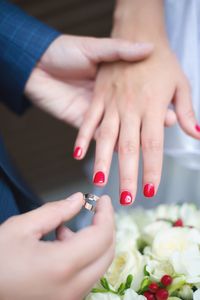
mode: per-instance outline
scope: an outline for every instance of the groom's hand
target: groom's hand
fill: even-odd
[[[97,69],[100,63],[117,61],[121,60],[126,61],[136,61],[144,59],[152,53],[152,45],[148,44],[136,44],[118,39],[79,37],[64,35],[60,35],[50,46],[44,54],[30,76],[25,87],[25,94],[35,105],[59,119],[76,127],[80,127],[83,121],[84,116],[87,111],[93,96],[93,90]]]
[[[0,285],[0,299],[9,300],[80,300],[87,294],[95,283],[104,273],[111,262],[113,257],[114,243],[114,223],[113,212],[110,199],[104,195],[97,204],[97,208],[92,225],[76,233],[71,231],[61,224],[68,220],[78,213],[84,203],[83,195],[78,193],[65,200],[47,204],[38,209],[22,215],[11,218],[0,226],[0,264],[1,268]],[[42,236],[59,227],[57,231],[57,241],[51,242],[47,242],[41,241]]]

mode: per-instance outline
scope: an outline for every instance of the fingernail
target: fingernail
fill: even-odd
[[[154,196],[155,192],[155,189],[153,184],[149,183],[145,185],[143,191],[144,196],[149,198]]]
[[[93,183],[98,184],[103,184],[105,181],[105,175],[102,171],[98,171],[95,175],[93,179]]]
[[[132,204],[133,201],[131,193],[127,191],[123,191],[120,196],[120,204],[126,206],[124,205],[128,205]]]
[[[200,132],[200,125],[196,124],[195,128],[196,130],[196,131]]]
[[[81,147],[77,147],[74,149],[73,156],[75,159],[76,159],[81,157],[82,153],[82,148]]]

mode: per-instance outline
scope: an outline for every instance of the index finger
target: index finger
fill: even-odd
[[[63,242],[57,245],[58,248],[56,252],[57,257],[59,257],[62,263],[67,265],[71,272],[76,272],[97,259],[103,255],[112,244],[114,239],[114,215],[112,206],[110,198],[107,196],[102,196],[98,202],[96,208],[96,213],[95,213],[92,225],[80,231],[73,236],[68,243]]]

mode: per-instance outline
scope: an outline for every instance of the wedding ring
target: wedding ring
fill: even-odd
[[[84,208],[90,211],[95,212],[95,205],[92,204],[87,201],[95,202],[93,201],[97,202],[99,199],[99,197],[95,195],[90,193],[86,193],[85,195],[84,193],[84,199],[85,201]]]

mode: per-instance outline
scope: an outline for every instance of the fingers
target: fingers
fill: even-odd
[[[86,56],[88,57],[96,63],[107,62],[111,62],[119,60],[132,61],[137,61],[143,59],[147,57],[152,53],[153,49],[153,45],[149,43],[132,43],[121,39],[101,38],[102,39],[94,38],[88,38],[83,50]]]
[[[179,123],[183,130],[189,135],[197,139],[200,139],[200,127],[197,122],[192,105],[192,102],[190,90],[187,84],[181,84],[183,85],[178,86],[175,97],[174,102],[175,109],[178,120]]]
[[[96,152],[95,157],[94,170],[93,183],[99,186],[104,186],[107,182],[108,177],[114,149],[118,135],[119,127],[119,119],[117,114],[114,110],[114,106],[112,110],[112,104],[109,109],[110,110],[107,110],[103,120],[98,130],[96,142]]]
[[[81,270],[73,279],[70,289],[75,290],[75,289],[78,284],[79,288],[79,297],[77,297],[77,299],[81,298],[81,296],[89,294],[89,293],[91,289],[100,278],[104,275],[112,261],[114,256],[114,242],[107,250],[104,255],[103,255],[91,264]]]
[[[103,255],[112,244],[114,239],[114,217],[111,202],[109,197],[103,195],[98,202],[96,208],[96,212],[93,220],[93,224],[85,229],[82,230],[77,233],[66,243],[62,243],[55,245],[56,249],[54,252],[54,256],[59,257],[59,260],[62,266],[66,264],[71,273],[76,272],[84,267],[89,264],[90,264]]]
[[[65,241],[69,240],[72,236],[74,236],[75,233],[67,227],[63,225],[60,225],[56,230],[56,236],[57,240],[61,241]]]
[[[177,120],[176,114],[172,109],[168,109],[165,116],[165,120],[164,123],[166,127],[170,127],[176,124]]]
[[[24,229],[28,234],[32,233],[38,240],[44,235],[55,229],[64,222],[70,219],[78,213],[81,209],[84,203],[83,195],[81,193],[77,193],[64,200],[48,203],[37,209],[27,213],[23,215],[23,219],[21,221],[23,225]]]
[[[130,117],[126,115],[121,124],[119,140],[118,149],[119,162],[120,176],[120,190],[121,192],[120,197],[120,201],[121,205],[130,205],[134,201],[136,193],[137,186],[138,166],[139,157],[140,143],[140,123],[139,119],[135,116],[136,117]]]
[[[94,133],[101,118],[103,113],[103,102],[94,99],[90,108],[80,129],[75,143],[73,157],[78,160],[82,159],[86,155],[89,145],[90,142],[94,135]]]
[[[149,198],[154,196],[156,194],[160,180],[162,167],[163,153],[163,145],[164,135],[163,120],[159,113],[152,115],[147,115],[143,120],[141,134],[141,142],[143,158],[143,190],[144,196]]]

